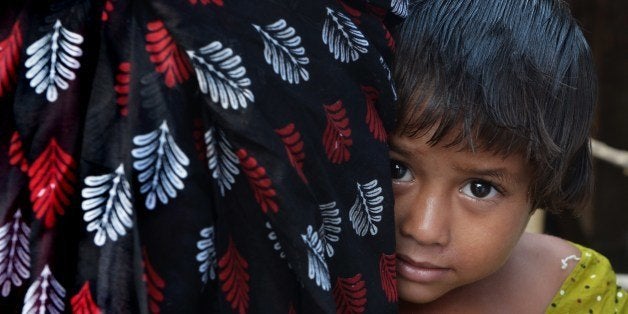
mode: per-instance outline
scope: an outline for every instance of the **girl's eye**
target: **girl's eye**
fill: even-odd
[[[408,182],[413,180],[413,177],[411,173],[408,168],[399,162],[395,160],[391,160],[390,166],[391,168],[391,173],[393,181],[402,182]]]
[[[486,181],[480,180],[473,180],[466,184],[460,191],[465,194],[471,197],[479,199],[488,199],[493,198],[498,195],[499,191],[490,183]]]

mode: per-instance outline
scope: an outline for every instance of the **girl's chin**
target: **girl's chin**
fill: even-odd
[[[438,299],[444,295],[449,291],[443,290],[433,286],[426,286],[409,281],[405,280],[402,278],[397,278],[398,289],[399,295],[399,301],[400,305],[410,306],[430,303]]]

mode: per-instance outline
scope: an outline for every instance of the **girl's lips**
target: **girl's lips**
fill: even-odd
[[[421,283],[433,283],[444,279],[451,270],[450,268],[442,267],[426,262],[419,262],[413,261],[405,256],[397,255],[397,271],[398,275],[410,281]]]

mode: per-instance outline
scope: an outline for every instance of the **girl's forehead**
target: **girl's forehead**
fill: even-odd
[[[511,155],[522,155],[531,162],[530,148],[533,141],[529,130],[522,127],[510,127],[498,124],[488,116],[472,114],[464,110],[454,110],[434,107],[426,109],[424,105],[415,108],[416,110],[407,109],[399,118],[395,129],[392,135],[402,138],[415,139],[425,141],[431,146],[449,148],[460,151],[481,152],[507,157]]]
[[[399,128],[391,134],[391,140],[402,143],[406,146],[410,146],[414,143],[425,143],[429,146],[450,149],[454,151],[467,151],[471,152],[476,151],[482,140],[466,135],[461,124],[451,127],[446,130],[441,129],[442,124],[437,122],[425,127],[403,128]]]
[[[478,142],[471,144],[466,141],[456,141],[456,134],[449,134],[443,137],[438,141],[431,141],[433,135],[429,132],[410,136],[397,133],[392,133],[389,140],[390,151],[410,157],[419,157],[423,155],[433,154],[457,156],[462,161],[469,161],[470,163],[481,164],[485,161],[502,163],[506,162],[516,168],[520,168],[528,172],[532,171],[531,163],[528,159],[525,153],[512,151],[506,154],[501,151],[493,149],[485,149],[486,146]]]

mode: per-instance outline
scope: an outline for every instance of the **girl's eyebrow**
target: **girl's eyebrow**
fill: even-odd
[[[416,153],[414,152],[413,152],[403,147],[398,145],[395,143],[391,141],[389,141],[389,150],[402,155],[406,156],[410,156],[414,154]]]
[[[501,182],[514,182],[514,176],[505,168],[485,168],[465,167],[457,165],[453,165],[454,170],[473,176],[486,177],[491,177]]]

